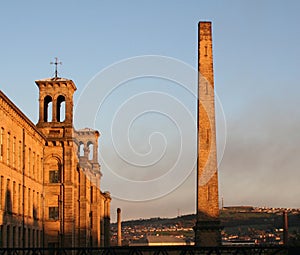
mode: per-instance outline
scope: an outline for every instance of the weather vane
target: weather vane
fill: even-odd
[[[55,78],[58,78],[58,69],[57,71],[59,63],[61,66],[62,64],[62,62],[58,62],[58,58],[56,56],[55,58],[55,62],[50,62],[50,64],[54,64],[55,66]]]

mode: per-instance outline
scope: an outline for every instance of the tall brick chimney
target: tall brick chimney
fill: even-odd
[[[197,222],[194,228],[195,234],[195,245],[200,246],[217,246],[221,245],[221,239],[219,215],[218,177],[217,164],[216,139],[215,114],[214,91],[213,57],[212,50],[212,35],[211,22],[199,22],[198,27],[198,113],[198,158],[197,181]]]
[[[285,211],[283,213],[283,241],[284,245],[287,245],[288,243],[288,213],[289,212]]]
[[[122,241],[121,226],[121,209],[119,208],[117,208],[117,244],[118,246],[122,246]]]

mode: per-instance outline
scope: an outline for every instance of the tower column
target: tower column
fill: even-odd
[[[52,122],[57,122],[57,98],[53,98],[52,105]]]
[[[200,246],[217,246],[221,245],[221,240],[219,214],[218,181],[217,164],[216,141],[215,115],[214,94],[213,56],[212,53],[212,39],[211,22],[199,22],[198,29],[198,102],[198,156],[197,179],[197,220],[195,228],[194,226],[195,236],[195,245]]]
[[[98,162],[98,139],[100,135],[99,132],[96,132],[95,134],[96,138],[94,143],[93,146],[93,162]]]
[[[40,95],[39,102],[39,122],[42,122],[44,119],[44,101],[41,97]]]
[[[65,110],[65,122],[68,123],[72,123],[73,119],[73,100],[69,100],[71,99],[68,97],[66,97],[65,100],[66,107]]]

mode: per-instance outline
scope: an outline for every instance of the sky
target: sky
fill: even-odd
[[[74,122],[76,128],[90,127],[100,131],[99,152],[103,175],[100,189],[110,191],[112,196],[111,219],[115,222],[117,206],[122,208],[122,219],[131,219],[155,217],[174,217],[195,212],[195,138],[196,94],[195,71],[197,67],[197,25],[199,21],[211,21],[213,28],[213,47],[217,113],[217,136],[219,171],[219,194],[225,206],[242,205],[277,207],[300,207],[299,169],[300,121],[300,110],[298,106],[300,91],[298,75],[300,64],[299,1],[260,0],[162,1],[56,1],[6,1],[0,3],[0,75],[0,88],[35,124],[38,119],[38,91],[35,80],[54,76],[54,68],[50,63],[57,56],[62,63],[58,70],[59,76],[72,79],[78,88],[74,96]]]

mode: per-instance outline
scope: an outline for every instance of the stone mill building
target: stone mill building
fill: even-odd
[[[76,87],[72,80],[61,78],[57,77],[35,81],[39,91],[39,119],[36,125],[29,120],[25,115],[4,93],[0,91],[0,247],[66,247],[109,246],[110,204],[111,198],[109,192],[101,192],[100,187],[101,172],[98,160],[98,144],[99,132],[88,128],[75,130],[73,124],[73,97]]]

